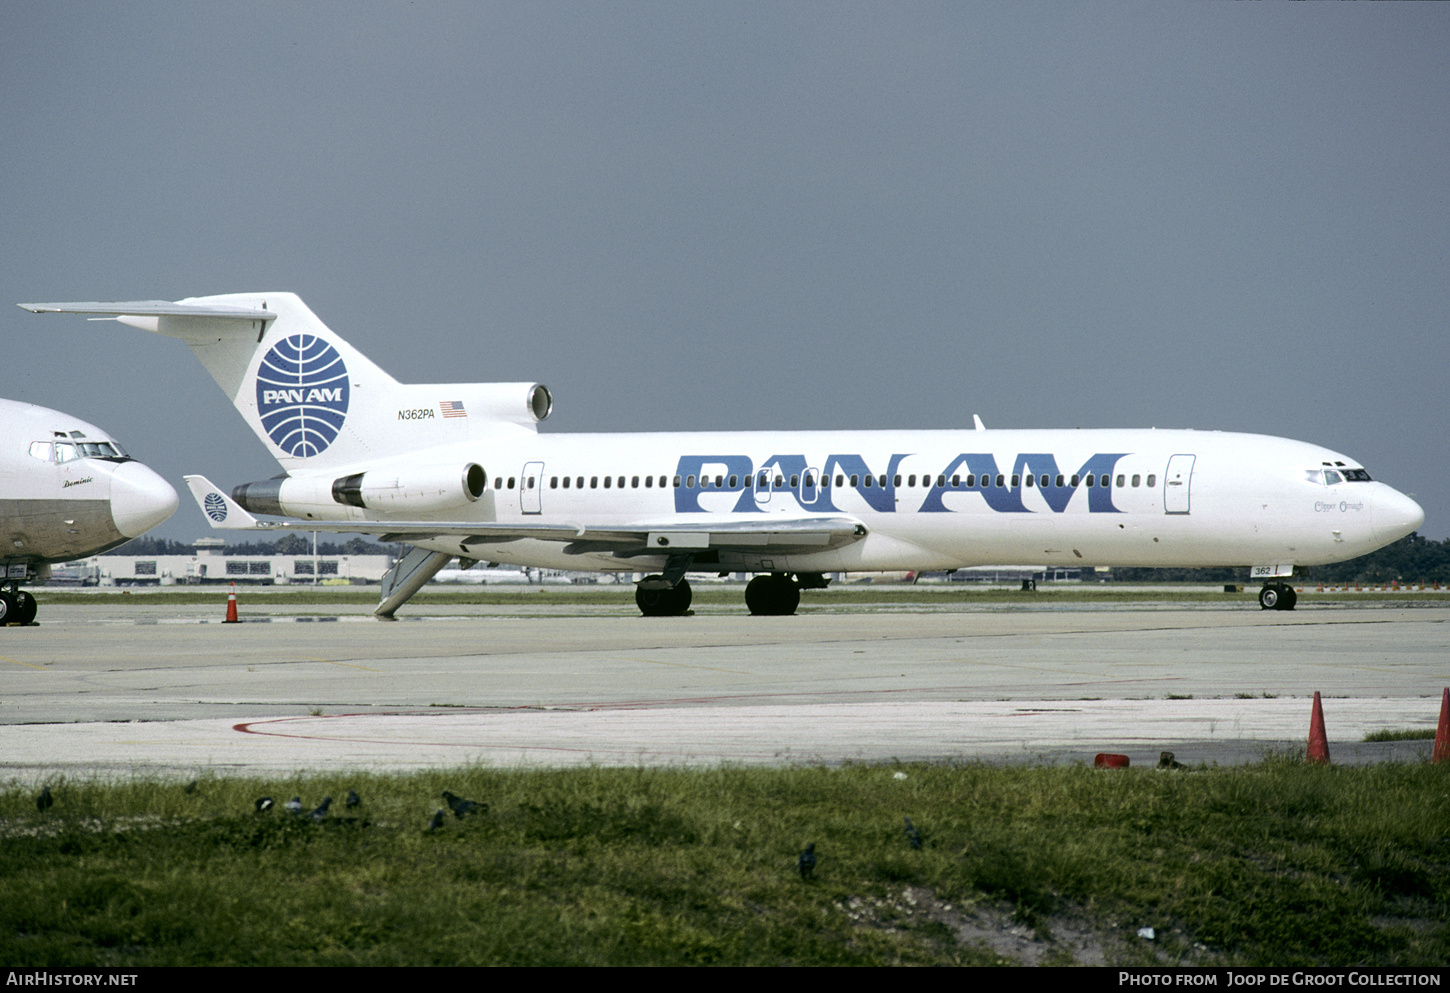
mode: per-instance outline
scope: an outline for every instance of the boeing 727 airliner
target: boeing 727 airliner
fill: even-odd
[[[1316,445],[1260,435],[1173,430],[986,430],[977,418],[974,430],[596,434],[552,435],[536,431],[554,401],[538,383],[401,385],[326,326],[291,293],[246,293],[163,302],[21,304],[30,311],[102,315],[186,342],[286,472],[277,478],[241,484],[228,496],[199,475],[186,480],[213,527],[358,532],[414,546],[385,578],[377,615],[388,617],[452,558],[571,570],[647,573],[637,585],[636,602],[645,615],[683,615],[692,601],[686,571],[753,572],[744,597],[753,614],[791,614],[803,589],[824,587],[828,572],[935,570],[1018,562],[1081,566],[1247,566],[1264,584],[1258,596],[1263,608],[1292,609],[1295,591],[1283,581],[1295,568],[1359,557],[1414,531],[1425,515],[1413,500],[1371,477],[1358,461]],[[256,513],[292,519],[260,523]]]

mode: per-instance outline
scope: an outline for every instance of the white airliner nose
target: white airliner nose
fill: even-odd
[[[111,489],[111,511],[116,530],[128,537],[138,537],[168,519],[177,510],[178,498],[176,491],[160,476],[143,464],[133,461],[119,464],[112,474]]]
[[[1373,531],[1377,540],[1385,544],[1392,542],[1418,529],[1424,520],[1424,511],[1414,500],[1386,485],[1375,497],[1373,503]]]

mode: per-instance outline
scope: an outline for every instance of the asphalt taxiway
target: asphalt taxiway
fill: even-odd
[[[1430,742],[1361,743],[1368,730],[1436,727],[1442,689],[1450,680],[1450,605],[1303,605],[1294,612],[1267,612],[1240,603],[1186,607],[1158,604],[967,607],[944,604],[809,610],[790,618],[754,618],[741,611],[715,611],[682,618],[642,618],[629,606],[423,608],[394,624],[374,621],[365,607],[286,607],[247,603],[242,624],[222,625],[217,608],[178,606],[141,596],[129,605],[47,605],[39,627],[0,629],[0,777],[30,783],[61,775],[112,778],[403,769],[463,765],[690,765],[865,761],[1085,761],[1102,751],[1128,753],[1136,767],[1171,749],[1180,761],[1234,763],[1305,746],[1313,692],[1321,692],[1334,761],[1421,760]]]

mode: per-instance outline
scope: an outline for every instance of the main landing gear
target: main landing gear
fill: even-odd
[[[784,616],[793,615],[800,601],[800,591],[804,589],[826,589],[830,581],[821,573],[798,573],[794,575],[780,572],[757,576],[748,583],[745,593],[746,604],[752,615]]]
[[[690,585],[686,579],[680,578],[673,587],[665,586],[665,579],[659,575],[652,575],[636,586],[636,603],[644,616],[681,616],[687,613],[692,601],[692,593]]]
[[[34,622],[38,607],[36,600],[29,592],[20,589],[13,583],[7,583],[0,587],[0,626],[13,624],[28,625]]]
[[[786,573],[773,573],[768,575],[759,575],[750,580],[745,591],[746,605],[752,615],[777,616],[793,615],[799,603],[801,586]]]
[[[777,574],[757,575],[746,585],[745,596],[746,604],[751,614],[759,616],[785,616],[794,614],[799,604],[801,589],[825,589],[829,582],[821,573]],[[636,603],[644,616],[681,616],[687,613],[692,600],[690,584],[681,576],[670,586],[671,577],[668,569],[665,574],[647,576],[636,585]]]
[[[1297,601],[1297,593],[1291,586],[1281,583],[1267,583],[1260,591],[1258,597],[1261,609],[1293,610]]]

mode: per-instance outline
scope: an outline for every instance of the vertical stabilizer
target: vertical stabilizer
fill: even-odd
[[[64,312],[106,315],[128,325],[184,340],[283,468],[290,472],[313,469],[327,471],[519,429],[531,430],[552,411],[552,399],[546,387],[536,383],[400,384],[324,324],[294,293],[270,292],[197,297],[171,302],[21,304],[34,312]]]
[[[363,397],[383,402],[400,387],[394,379],[331,330],[293,293],[249,293],[178,300],[178,307],[235,307],[277,314],[259,330],[237,322],[196,315],[160,316],[156,332],[183,339],[280,464],[290,472],[304,467],[331,468],[391,453],[378,450],[362,422],[372,421]]]

